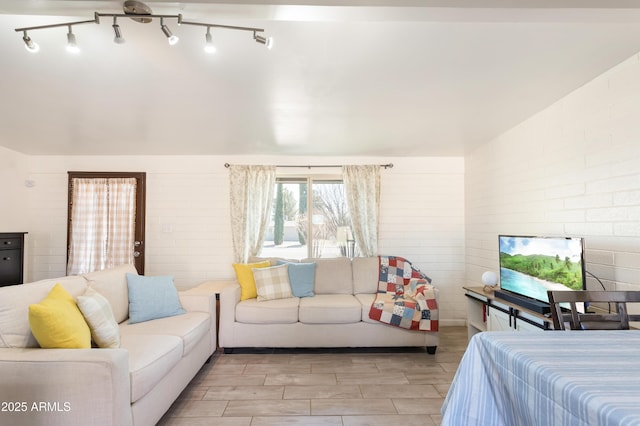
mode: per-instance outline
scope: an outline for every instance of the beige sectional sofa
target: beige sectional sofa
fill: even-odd
[[[234,348],[304,348],[327,347],[387,347],[418,346],[427,347],[428,353],[435,353],[438,342],[438,332],[422,332],[408,330],[384,324],[369,318],[369,311],[377,292],[379,266],[378,257],[357,258],[351,259],[344,257],[329,259],[304,259],[299,262],[316,262],[314,297],[294,297],[276,300],[260,301],[254,298],[241,301],[241,287],[236,283],[227,286],[220,292],[220,319],[219,344],[228,353]]]
[[[162,416],[215,350],[215,295],[189,295],[178,292],[185,314],[128,325],[128,289],[125,273],[137,273],[131,264],[109,270],[0,288],[0,404],[0,425],[154,425]],[[60,283],[72,296],[78,297],[90,286],[108,300],[119,326],[121,343],[118,349],[41,349],[30,331],[27,306],[41,301],[56,283]]]

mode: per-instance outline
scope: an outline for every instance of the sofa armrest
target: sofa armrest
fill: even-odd
[[[132,425],[128,353],[125,349],[52,349],[30,348],[0,348],[0,404],[0,424],[23,425],[78,425],[82,424],[103,425]]]
[[[219,346],[223,348],[228,347],[234,347],[233,338],[233,324],[235,321],[235,310],[236,306],[240,301],[240,297],[241,293],[239,284],[235,283],[222,289],[220,293],[220,314],[219,337]]]
[[[204,312],[210,315],[210,329],[209,333],[210,339],[210,351],[211,355],[215,351],[217,344],[217,326],[218,320],[217,315],[216,298],[214,293],[206,292],[192,292],[188,290],[178,292],[182,307],[188,312]]]
[[[188,312],[196,311],[209,313],[213,317],[215,317],[216,305],[215,294],[209,293],[190,293],[187,291],[180,291],[178,293],[181,305]]]

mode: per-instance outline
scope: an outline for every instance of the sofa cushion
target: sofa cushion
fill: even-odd
[[[374,300],[375,300],[376,294],[365,293],[363,294],[356,294],[355,296],[358,300],[362,306],[362,321],[365,322],[375,324],[380,324],[380,322],[369,317],[369,313]]]
[[[351,259],[344,257],[337,258],[311,258],[302,260],[301,263],[316,263],[315,286],[315,294],[353,294]]]
[[[180,303],[177,291],[173,283],[173,277],[169,276],[161,276],[149,277],[126,273],[128,287],[129,299],[129,323],[133,324],[160,318],[176,316],[184,314],[185,312]]]
[[[77,305],[90,328],[92,338],[99,348],[118,348],[120,344],[120,337],[118,324],[115,319],[108,300],[93,289],[89,287],[84,294],[77,297]]]
[[[298,297],[310,297],[314,296],[316,262],[306,263],[292,263],[280,260],[278,264],[288,264],[288,271],[289,279],[293,296]]]
[[[129,314],[128,285],[127,287],[126,273],[137,275],[137,271],[133,264],[125,264],[109,269],[88,273],[83,275],[88,282],[89,286],[106,298],[109,302],[115,318],[118,323],[120,323],[128,318]]]
[[[264,261],[260,262],[243,264],[237,263],[232,265],[234,269],[238,283],[241,288],[241,296],[240,300],[245,300],[255,298],[257,297],[256,285],[253,273],[253,268],[263,268],[270,267],[271,263],[268,261]]]
[[[258,302],[257,299],[250,299],[239,302],[236,306],[236,321],[241,323],[262,324],[286,324],[298,322],[298,311],[300,298],[295,297],[285,299],[281,299]]]
[[[158,335],[126,333],[123,324],[121,326],[121,347],[129,351],[129,368],[131,392],[131,404],[145,395],[159,383],[180,360],[183,352],[182,341],[180,337],[166,334]]]
[[[299,316],[300,323],[319,324],[348,323],[361,322],[362,313],[362,308],[360,302],[352,295],[347,295],[336,294],[332,295],[317,295],[313,297],[300,299]]]
[[[29,305],[29,321],[32,332],[41,347],[51,349],[63,348],[68,349],[89,349],[91,345],[91,334],[88,326],[74,299],[60,284],[56,284],[44,299],[38,303]]]
[[[187,355],[197,344],[210,329],[211,318],[209,314],[202,312],[188,312],[183,315],[172,317],[158,319],[150,321],[133,324],[122,323],[120,326],[121,333],[128,335],[137,335],[141,334],[150,335],[156,334],[159,335],[164,334],[176,336],[182,339],[183,345],[183,356]]]
[[[379,277],[379,258],[375,256],[373,257],[357,257],[352,260],[353,278],[354,294],[362,294],[366,293],[373,294],[377,292]]]
[[[22,348],[39,346],[31,331],[28,318],[29,305],[39,302],[44,299],[56,283],[60,283],[70,295],[75,297],[83,293],[87,287],[87,282],[83,276],[71,276],[57,279],[49,279],[20,285],[0,287],[0,347],[13,347]]]

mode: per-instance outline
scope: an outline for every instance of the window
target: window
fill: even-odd
[[[328,257],[354,256],[355,248],[350,219],[345,198],[344,186],[341,178],[285,177],[276,178],[271,219],[260,255],[264,257],[278,257],[296,259],[302,259],[308,257]]]

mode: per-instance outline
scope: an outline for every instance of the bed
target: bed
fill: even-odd
[[[493,332],[484,332],[473,336],[461,361],[442,408],[442,426],[501,425],[640,425],[640,330],[622,330],[618,331],[599,331]]]

